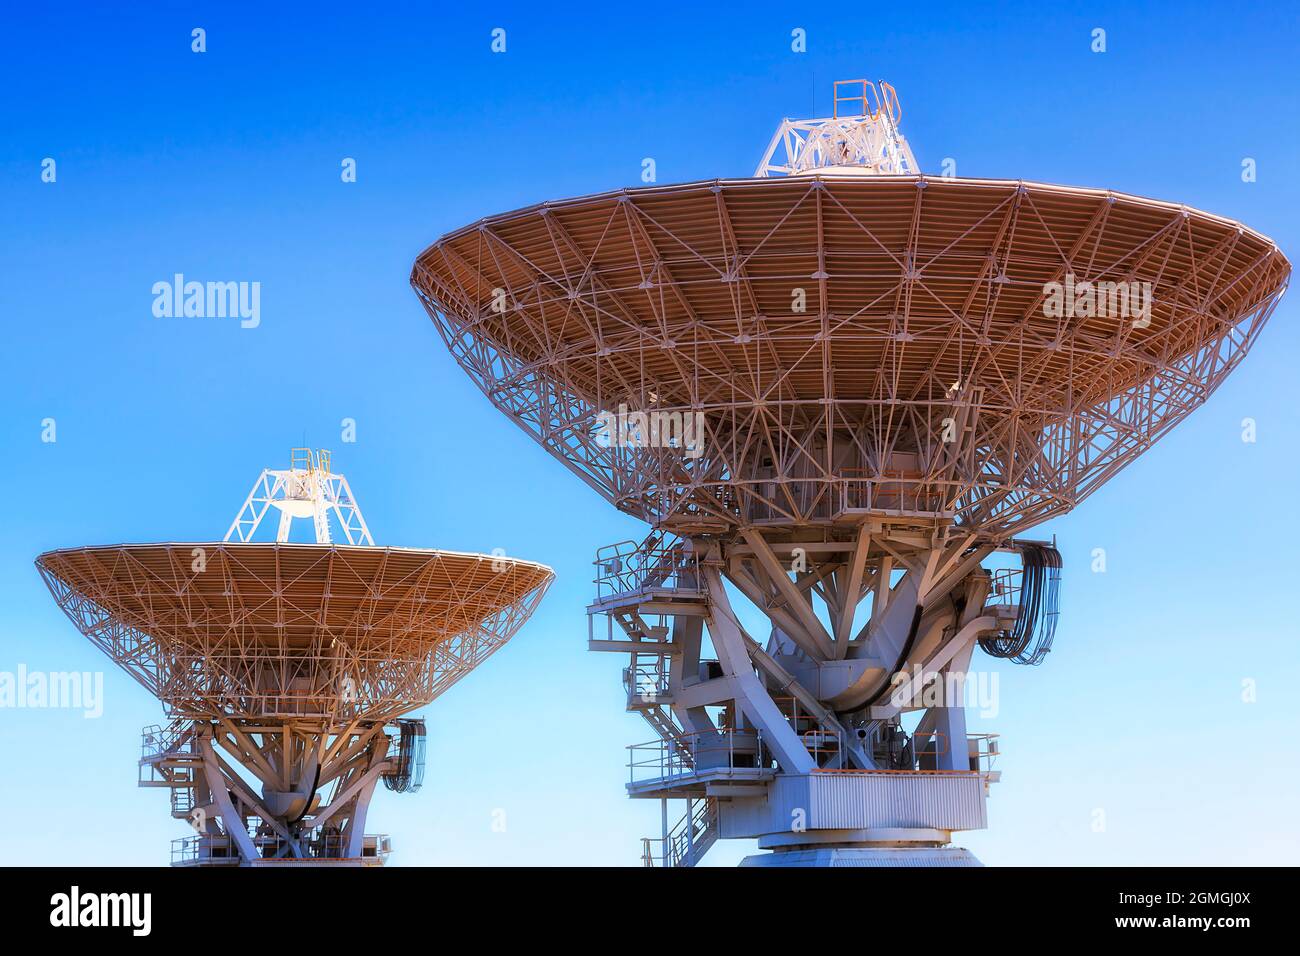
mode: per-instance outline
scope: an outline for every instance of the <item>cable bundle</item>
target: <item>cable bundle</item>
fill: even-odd
[[[1052,546],[1025,543],[1020,545],[1023,571],[1018,615],[1013,628],[994,637],[978,639],[980,646],[989,655],[1026,665],[1040,664],[1051,648],[1059,615],[1059,596],[1062,562],[1059,552]]]
[[[392,769],[382,775],[385,786],[391,791],[410,793],[418,792],[422,784],[425,765],[426,733],[425,725],[423,719],[406,719],[397,721],[400,731],[398,749]]]

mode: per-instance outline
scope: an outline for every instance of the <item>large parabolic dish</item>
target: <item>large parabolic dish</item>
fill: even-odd
[[[217,720],[232,716],[265,720],[344,717],[369,721],[390,720],[428,704],[509,640],[531,613],[553,576],[549,568],[527,561],[445,551],[287,543],[212,542],[91,547],[48,552],[37,559],[39,570],[64,610],[86,636],[163,702],[168,715]],[[194,571],[195,552],[203,553],[203,571]],[[346,699],[339,692],[344,681],[352,688]]]
[[[50,551],[36,558],[37,569],[60,607],[82,634],[161,701],[170,724],[144,728],[139,784],[169,790],[172,816],[189,821],[195,833],[173,842],[172,863],[185,866],[282,865],[381,865],[392,847],[387,835],[365,833],[368,806],[378,782],[397,792],[418,791],[424,774],[425,721],[404,716],[428,704],[509,641],[534,611],[554,577],[546,566],[503,556],[375,546],[346,478],[332,469],[329,452],[295,448],[289,469],[262,471],[223,541],[95,546]],[[313,524],[314,542],[289,541],[296,518]],[[255,540],[259,529],[279,524],[273,540]]]
[[[1099,189],[921,175],[899,125],[899,99],[888,83],[838,82],[832,117],[783,121],[752,178],[617,190],[494,215],[443,236],[419,255],[410,279],[448,349],[494,404],[613,505],[653,525],[648,536],[599,550],[588,648],[626,655],[627,710],[644,716],[656,739],[630,747],[630,797],[687,801],[681,819],[644,843],[643,862],[693,866],[718,837],[758,839],[756,865],[965,866],[978,862],[951,835],[986,826],[989,785],[1000,780],[998,734],[968,731],[966,705],[974,653],[1030,666],[1047,660],[1058,628],[1062,558],[1054,543],[1022,537],[1027,530],[1074,507],[1206,400],[1252,347],[1287,285],[1291,265],[1271,240],[1231,220],[1179,205]],[[771,629],[751,634],[732,602],[743,597]]]
[[[833,168],[816,174],[630,189],[542,204],[485,219],[441,238],[418,257],[411,280],[454,357],[492,401],[621,510],[668,528],[828,522],[873,495],[904,510],[944,515],[966,528],[1000,538],[1070,509],[1207,399],[1252,345],[1289,280],[1290,264],[1272,241],[1235,222],[1183,206],[1106,191],[1023,182],[910,176],[839,176]],[[621,408],[704,416],[698,458],[667,448],[602,442],[595,416]],[[1067,291],[1083,283],[1150,283],[1149,321],[1047,306],[1053,282]],[[964,432],[959,443],[943,441],[947,418]]]

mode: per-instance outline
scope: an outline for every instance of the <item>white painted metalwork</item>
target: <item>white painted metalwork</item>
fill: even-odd
[[[589,649],[630,654],[624,677],[628,711],[642,714],[659,738],[629,747],[628,795],[637,798],[687,800],[686,814],[670,828],[665,807],[662,836],[642,842],[645,865],[694,866],[717,838],[749,838],[780,854],[826,845],[853,845],[863,850],[862,863],[893,860],[864,851],[908,846],[918,861],[934,850],[946,865],[975,864],[974,856],[946,848],[954,831],[983,828],[988,785],[1000,779],[989,735],[967,733],[963,703],[948,696],[935,700],[930,687],[964,681],[978,638],[1003,633],[1020,613],[1015,605],[986,606],[992,578],[980,565],[995,549],[970,535],[941,532],[935,537],[876,529],[865,523],[815,542],[785,524],[749,530],[727,541],[708,534],[678,540],[654,531],[638,549],[625,543],[601,551],[597,559],[597,596],[588,613],[609,622],[608,628],[590,629]],[[733,589],[763,611],[771,623],[770,637],[761,645],[733,611]]]
[[[894,88],[859,80],[836,84],[834,116],[783,122],[753,177],[631,189],[551,202],[484,219],[442,237],[417,258],[411,280],[448,349],[489,400],[613,506],[652,525],[648,538],[599,552],[588,648],[629,655],[623,678],[628,710],[640,713],[659,739],[630,749],[628,795],[663,801],[660,837],[643,843],[644,862],[692,866],[716,838],[756,838],[770,853],[747,863],[974,865],[973,855],[948,845],[954,832],[982,827],[997,748],[990,734],[968,734],[962,686],[976,648],[998,658],[1036,664],[1052,647],[1061,561],[1052,546],[1022,539],[1027,528],[1072,509],[1200,405],[1244,358],[1288,285],[1290,264],[1271,240],[1232,221],[1177,205],[1101,190],[1032,183],[921,176],[902,132]],[[1048,304],[1081,276],[1090,288],[1145,287],[1146,307],[1063,312]],[[610,441],[606,422],[615,408],[659,425],[698,421],[689,455],[674,441]],[[749,634],[732,606],[741,595],[767,618],[765,633]],[[982,564],[1006,549],[1020,553],[1023,572],[993,576]],[[687,801],[682,821],[670,827],[667,800]]]
[[[771,141],[755,172],[755,177],[814,175],[915,175],[919,170],[911,149],[899,128],[901,113],[896,90],[883,80],[878,88],[872,81],[861,79],[835,82],[834,116],[817,119],[784,119]],[[851,111],[845,106],[842,116],[841,104],[861,103],[859,110]]]
[[[138,784],[169,789],[172,817],[189,821],[197,836],[176,843],[172,863],[187,866],[381,866],[391,848],[387,836],[364,833],[368,806],[378,783],[409,793],[417,789],[423,761],[409,742],[423,737],[403,715],[427,704],[506,643],[534,611],[554,576],[549,568],[513,558],[442,551],[376,547],[345,478],[332,472],[329,452],[295,448],[289,470],[263,470],[222,543],[118,545],[50,551],[36,559],[38,569],[60,607],[86,637],[160,700],[172,723],[144,730]],[[254,542],[254,534],[273,508],[280,513],[275,542]],[[311,519],[315,543],[288,543],[293,520]],[[347,546],[332,541],[331,513]]]
[[[262,521],[272,508],[280,512],[276,541],[282,543],[288,542],[293,519],[312,518],[316,544],[331,544],[332,538],[329,517],[333,513],[347,545],[373,546],[374,542],[345,476],[331,472],[330,451],[294,448],[291,455],[291,467],[286,470],[263,469],[223,540],[245,542],[251,541]]]

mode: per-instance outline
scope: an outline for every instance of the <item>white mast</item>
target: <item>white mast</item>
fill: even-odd
[[[835,81],[834,115],[829,118],[798,120],[784,119],[754,173],[755,177],[811,175],[917,175],[919,171],[916,161],[898,126],[901,113],[895,88],[882,80],[879,87],[867,79]]]
[[[314,453],[308,448],[294,448],[291,454],[291,467],[287,470],[264,469],[223,540],[249,542],[272,506],[281,513],[275,541],[283,543],[288,541],[293,519],[312,518],[316,544],[332,544],[329,515],[334,512],[347,544],[357,546],[374,546],[374,542],[345,477],[330,470],[330,451],[321,449]]]

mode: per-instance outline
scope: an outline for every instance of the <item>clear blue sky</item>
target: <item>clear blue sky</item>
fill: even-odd
[[[1293,3],[1043,5],[745,4],[729,14],[701,5],[490,5],[394,4],[30,4],[8,10],[0,34],[0,310],[0,670],[102,670],[105,662],[58,612],[31,565],[39,551],[82,544],[220,538],[260,468],[283,465],[292,444],[331,447],[381,544],[506,552],[551,563],[559,579],[534,619],[506,650],[426,710],[431,732],[427,786],[418,796],[378,795],[370,828],[394,834],[396,864],[635,863],[639,836],[657,832],[658,804],[625,799],[625,746],[652,736],[636,716],[622,713],[621,658],[584,651],[595,548],[644,531],[595,496],[489,405],[448,357],[406,281],[414,256],[442,233],[494,211],[639,182],[642,158],[654,157],[660,183],[749,174],[782,116],[825,115],[834,78],[884,77],[900,90],[904,129],[925,172],[953,157],[959,174],[1106,187],[1186,204],[1242,220],[1300,256],[1297,9]],[[1296,687],[1300,680],[1292,523],[1300,456],[1295,390],[1300,304],[1291,294],[1244,365],[1203,409],[1071,515],[1040,529],[1058,535],[1067,566],[1056,650],[1041,668],[1002,667],[1001,714],[973,727],[1002,733],[1004,777],[990,800],[991,829],[961,840],[989,864],[1286,863],[1299,852]],[[0,709],[0,862],[159,864],[187,826],[168,818],[164,793],[134,787],[140,726],[160,720],[160,707],[126,676],[107,671],[105,715]],[[179,271],[193,278],[261,282],[261,326],[153,317],[151,286]],[[730,865],[750,848],[719,843],[708,862]],[[342,158],[357,159],[358,182],[340,182]],[[340,443],[341,419],[357,420],[357,443]],[[192,28],[207,29],[207,53],[190,52]],[[790,31],[807,30],[808,53],[791,53]],[[1090,553],[1105,547],[1109,571],[1090,573]],[[1241,702],[1242,679],[1258,680],[1258,702]],[[1107,53],[1089,51],[1094,27],[1107,30]],[[507,53],[490,52],[494,27],[507,30]],[[1240,441],[1244,417],[1257,420],[1258,442]],[[43,158],[57,160],[57,182],[41,182]],[[40,441],[44,418],[57,421],[57,443]],[[1257,182],[1241,182],[1244,157],[1257,161]]]

